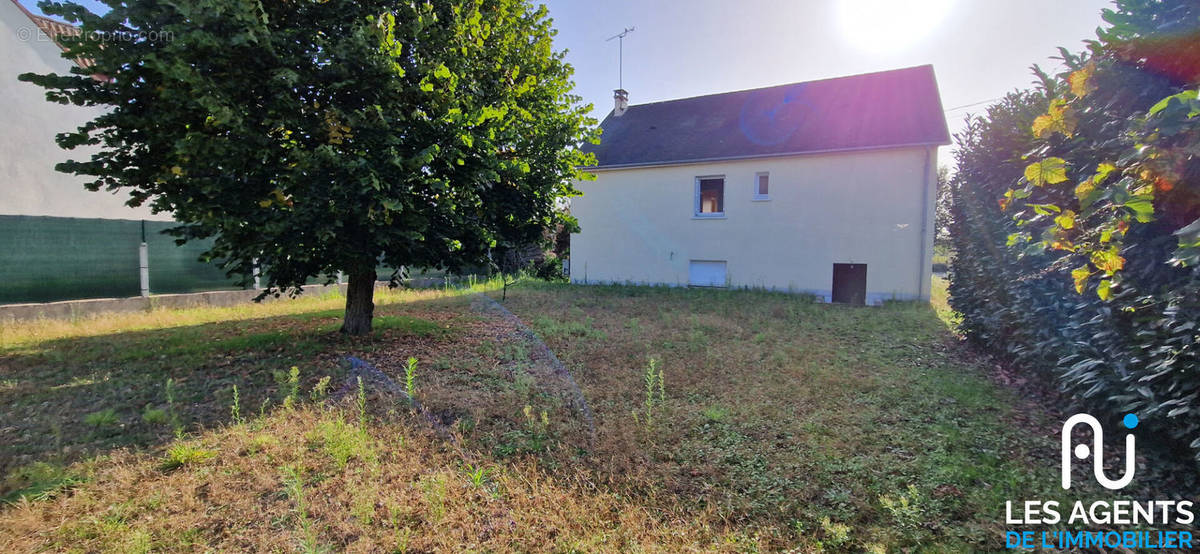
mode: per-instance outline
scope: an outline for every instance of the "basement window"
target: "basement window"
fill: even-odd
[[[765,172],[760,172],[755,175],[754,186],[754,194],[753,199],[756,201],[762,201],[769,200],[769,173]]]
[[[724,217],[724,176],[710,176],[708,177],[697,177],[695,187],[695,209],[694,216],[699,217]]]

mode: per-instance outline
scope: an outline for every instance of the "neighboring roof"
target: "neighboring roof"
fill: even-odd
[[[931,65],[630,106],[621,117],[610,113],[601,124],[602,134],[598,145],[585,145],[583,149],[596,155],[599,168],[608,168],[681,163],[915,145],[943,145],[951,143],[932,67]]]
[[[36,15],[28,10],[17,0],[11,0],[37,27],[44,34],[57,45],[62,49],[62,45],[57,41],[59,36],[67,35],[74,36],[79,35],[81,31],[79,28],[66,23],[60,22],[44,16]],[[83,69],[90,69],[94,64],[93,60],[82,58],[75,58],[74,61],[76,65]]]

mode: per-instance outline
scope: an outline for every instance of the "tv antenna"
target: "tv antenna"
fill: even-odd
[[[635,30],[635,27],[624,28],[622,32],[606,39],[606,42],[616,39],[619,41],[619,89],[623,89],[623,39],[626,35]]]

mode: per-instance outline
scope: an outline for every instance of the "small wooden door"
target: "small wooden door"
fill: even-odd
[[[867,264],[833,264],[833,273],[832,301],[856,305],[865,305]]]

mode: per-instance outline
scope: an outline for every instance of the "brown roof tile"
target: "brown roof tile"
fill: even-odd
[[[62,44],[58,42],[58,37],[65,35],[76,36],[80,34],[81,30],[77,27],[42,16],[34,14],[28,10],[17,0],[11,0],[15,5],[36,25],[38,29],[62,48]],[[90,69],[94,64],[94,60],[83,58],[74,58],[73,60],[81,69]]]

